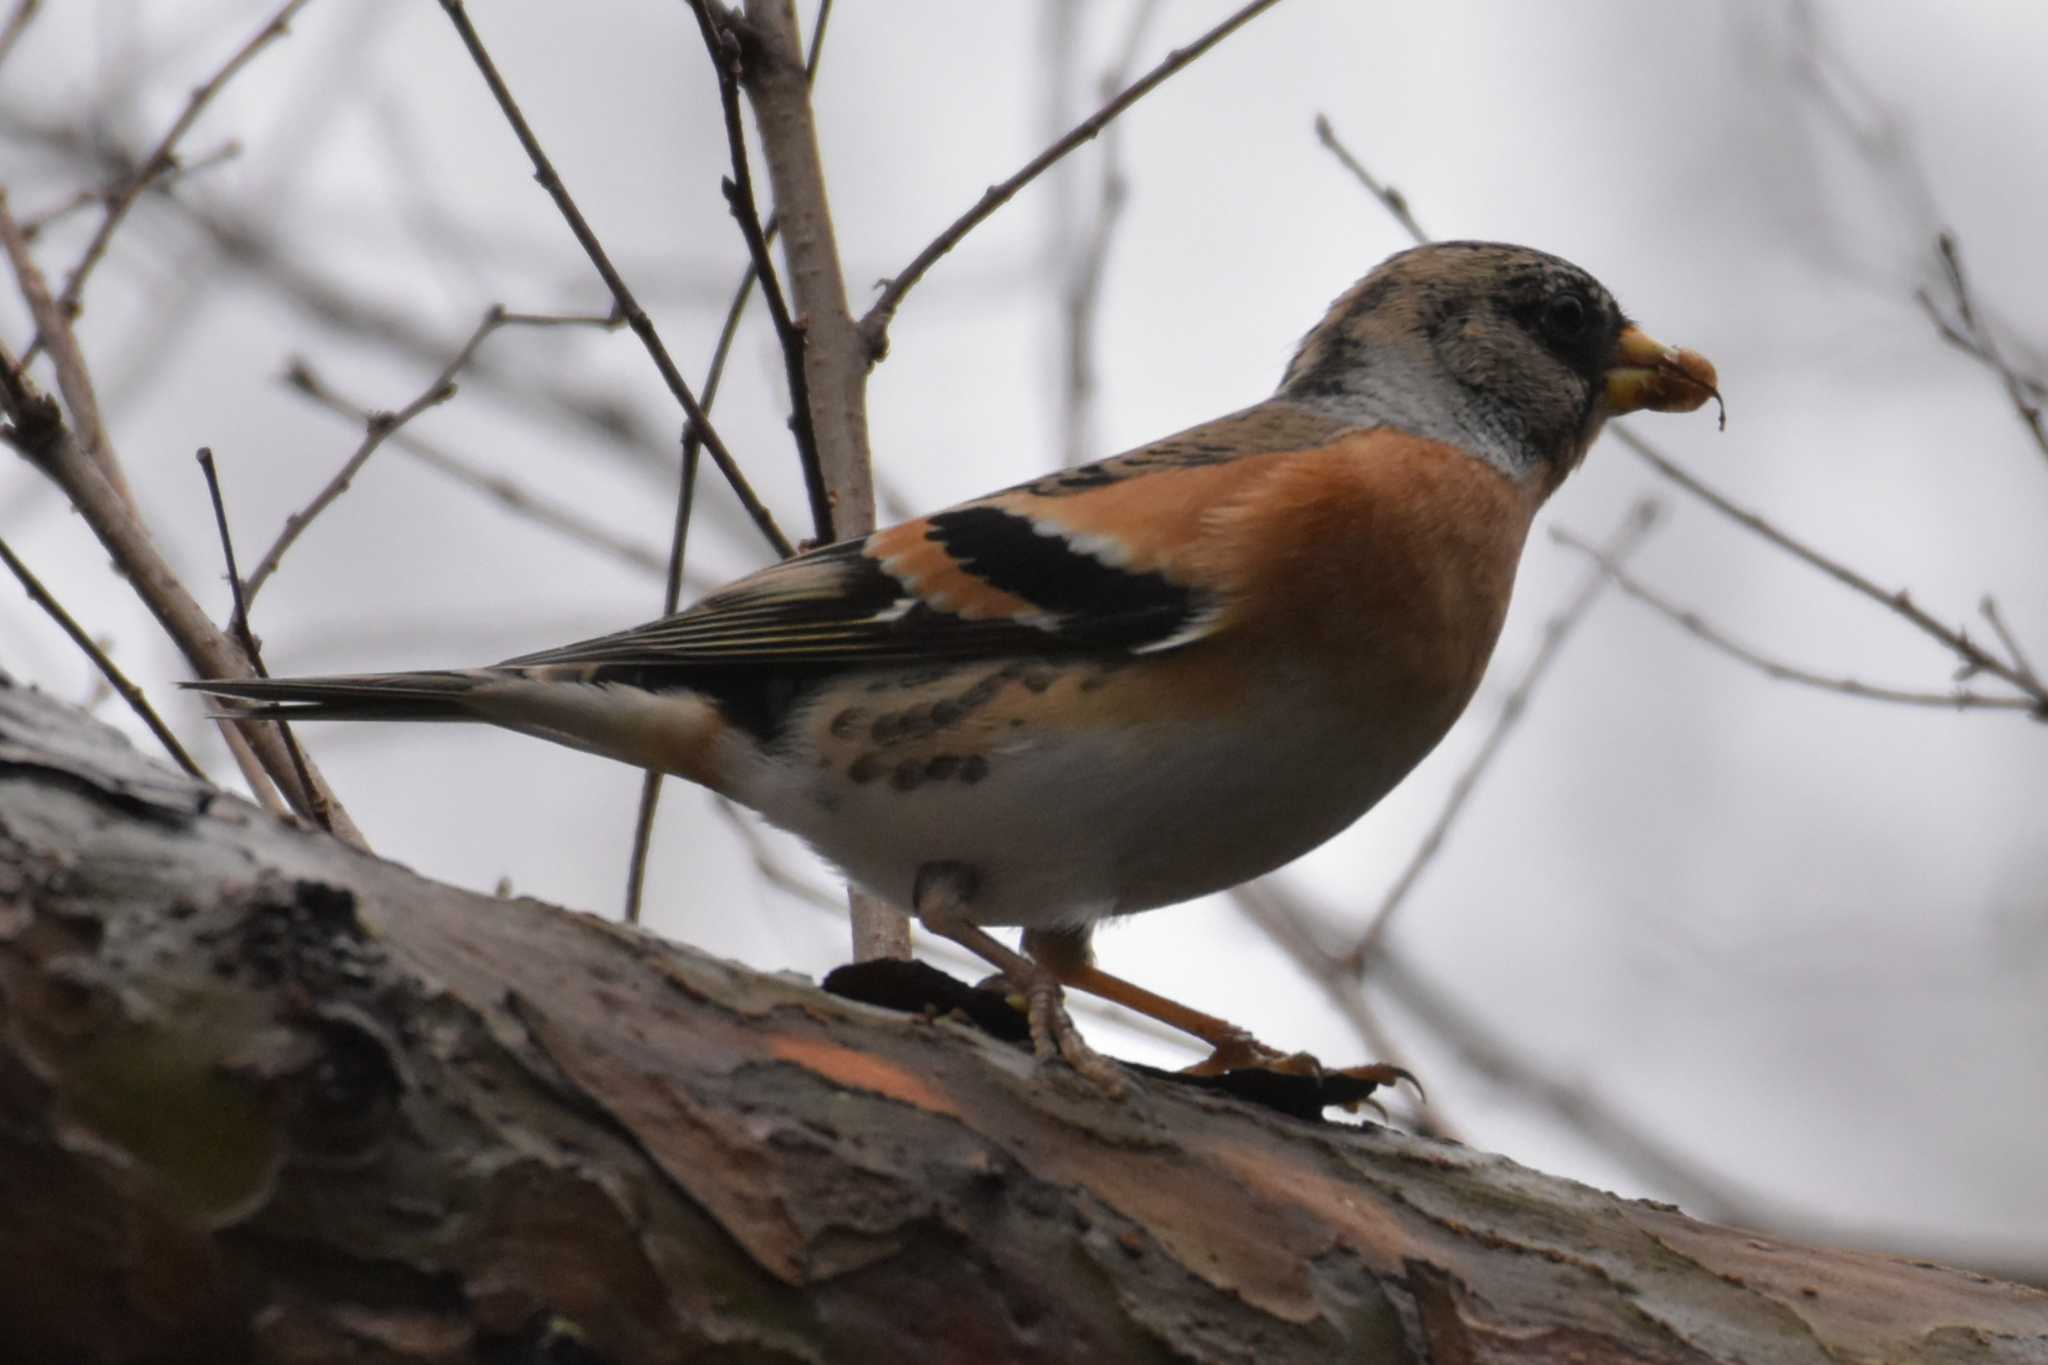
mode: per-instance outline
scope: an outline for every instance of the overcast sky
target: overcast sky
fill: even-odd
[[[2048,468],[1992,375],[1942,343],[1914,302],[1947,226],[2016,356],[2048,345],[2043,5],[1370,4],[1287,0],[1129,112],[1114,147],[1130,184],[1100,299],[1089,455],[1104,455],[1260,399],[1330,299],[1407,239],[1314,138],[1318,112],[1437,236],[1517,240],[1568,256],[1602,278],[1652,334],[1711,356],[1730,402],[1725,434],[1706,413],[1636,423],[1676,461],[1804,541],[1989,640],[1978,602],[1992,593],[2019,640],[2048,661]],[[1390,932],[1400,962],[1542,1076],[1595,1096],[1785,1226],[2048,1269],[2048,730],[2017,713],[1906,709],[1769,680],[1613,592],[1586,619]],[[371,407],[412,400],[491,302],[530,311],[602,312],[608,303],[435,4],[315,0],[288,38],[241,75],[183,143],[186,156],[241,149],[138,211],[90,288],[81,330],[134,488],[172,558],[224,619],[227,598],[194,449],[216,450],[245,563],[348,455],[358,431],[279,381],[292,358]],[[816,98],[841,245],[855,301],[1092,103],[1136,8],[1098,0],[1070,9],[1072,90],[1057,94],[1053,4],[841,1],[830,27]],[[290,553],[255,614],[276,673],[475,664],[637,622],[659,609],[659,578],[509,514],[389,448]],[[475,5],[483,35],[585,210],[690,374],[700,372],[744,254],[718,193],[726,151],[696,27],[681,3]],[[869,393],[876,460],[903,511],[925,510],[1029,476],[1061,460],[1064,262],[1100,209],[1101,142],[979,229],[909,298]],[[497,731],[341,728],[305,735],[377,851],[437,878],[616,913],[639,781],[632,771]],[[501,333],[460,395],[409,429],[658,550],[668,534],[676,412],[629,333]],[[1956,671],[1945,650],[1671,486],[1610,437],[1543,518],[1598,541],[1645,495],[1666,513],[1632,564],[1647,583],[1768,656],[1831,676],[1940,693]],[[0,171],[16,213],[39,214],[104,174],[58,146],[63,129],[138,154],[273,5],[72,0],[47,6],[0,72]],[[1275,879],[1335,932],[1357,933],[1419,840],[1587,565],[1538,529],[1490,678],[1456,733],[1379,811]],[[772,886],[711,801],[670,783],[649,887],[652,928],[758,966],[819,973],[846,957],[845,923]],[[1222,899],[1143,915],[1100,936],[1104,965],[1335,1062],[1364,1059],[1345,1023],[1232,904]],[[192,701],[165,690],[181,666],[58,495],[18,462],[0,462],[0,533],[148,687],[224,781],[231,768]],[[1435,1029],[1389,1005],[1387,1029],[1467,1141],[1628,1193],[1702,1200],[1479,1070]],[[770,333],[755,314],[735,351],[719,425],[787,528],[805,523]],[[0,589],[0,667],[70,698],[92,693],[90,668],[18,593]],[[762,564],[766,553],[708,474],[689,569],[701,587]],[[1140,35],[1139,70],[1202,31],[1229,7],[1175,0]],[[643,439],[605,435],[546,401],[563,390],[612,402]],[[1083,1024],[1108,1049],[1171,1063],[1184,1054],[1091,1016]],[[46,270],[67,271],[93,222],[77,215],[40,240]],[[788,839],[756,831],[775,863],[829,893],[830,875]],[[222,228],[277,247],[283,264],[225,262]],[[18,297],[3,293],[0,328],[17,349],[29,332]]]

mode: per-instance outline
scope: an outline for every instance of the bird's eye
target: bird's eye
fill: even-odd
[[[1546,333],[1555,340],[1568,342],[1578,339],[1584,332],[1589,320],[1589,311],[1584,301],[1575,294],[1562,294],[1552,299],[1543,307],[1542,324]]]

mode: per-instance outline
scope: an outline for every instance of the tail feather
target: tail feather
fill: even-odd
[[[422,672],[259,679],[203,680],[180,685],[228,702],[212,715],[219,719],[426,721],[482,720],[467,702],[482,680],[476,672],[428,671]]]

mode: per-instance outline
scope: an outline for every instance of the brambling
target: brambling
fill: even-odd
[[[1471,698],[1502,625],[1531,518],[1582,458],[1607,417],[1635,410],[1692,411],[1719,393],[1708,361],[1650,340],[1591,276],[1561,259],[1522,247],[1460,241],[1396,254],[1341,296],[1298,348],[1273,398],[1110,459],[1054,474],[765,568],[663,620],[479,669],[189,684],[237,703],[232,716],[282,720],[458,720],[490,723],[700,783],[802,837],[858,885],[995,965],[1027,1001],[1035,1046],[1116,1090],[1118,1074],[1083,1042],[1062,1005],[1062,984],[1104,996],[1209,1042],[1212,1070],[1279,1057],[1240,1028],[1101,971],[1089,946],[1095,922],[1215,893],[1279,867],[1342,831],[1387,794],[1443,736]],[[1022,953],[991,936],[987,926],[1022,926]]]

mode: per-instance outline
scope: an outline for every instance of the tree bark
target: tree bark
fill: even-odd
[[[0,679],[0,1361],[862,1361],[1913,1362],[2048,1361],[2048,1294],[1922,1263],[1782,1244],[1526,1170],[1504,1159],[1385,1130],[1304,1123],[1228,1098],[1146,1080],[1121,1104],[958,1023],[887,1013],[530,899],[492,899],[433,883],[146,761],[97,721]]]

